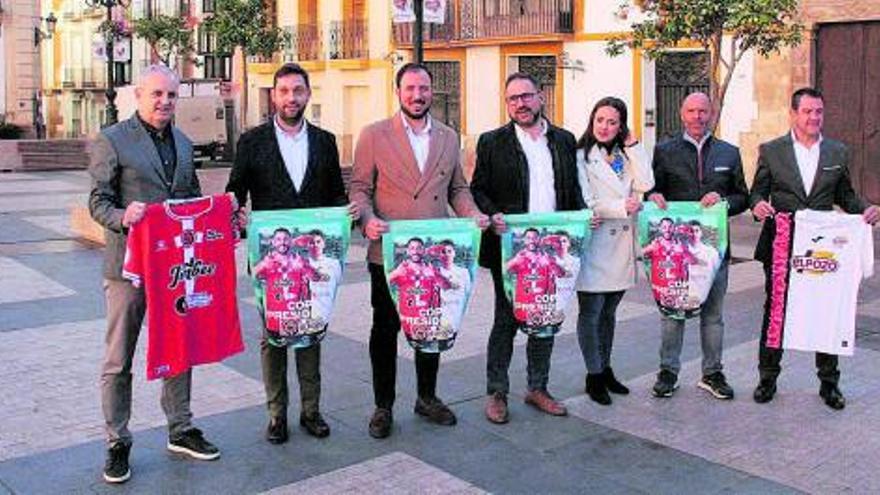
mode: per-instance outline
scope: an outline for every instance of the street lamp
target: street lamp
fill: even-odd
[[[57,19],[51,11],[48,16],[49,17],[43,18],[41,16],[40,20],[45,21],[47,31],[43,32],[38,25],[34,27],[34,47],[39,46],[40,42],[45,39],[50,39],[54,34],[57,22]]]
[[[115,104],[115,99],[117,94],[115,90],[115,82],[114,43],[118,35],[114,27],[112,13],[114,7],[120,6],[126,9],[129,5],[131,0],[85,0],[86,5],[92,8],[105,7],[107,15],[106,24],[111,27],[104,33],[106,44],[105,51],[107,59],[107,88],[106,90],[107,104],[106,110],[107,114],[107,125],[115,124],[118,120],[118,110]]]

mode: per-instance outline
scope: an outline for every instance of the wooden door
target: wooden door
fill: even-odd
[[[843,141],[850,146],[852,157],[851,174],[856,191],[868,201],[875,204],[880,203],[880,90],[880,22],[845,23],[820,25],[817,38],[816,77],[817,87],[822,90],[825,100],[825,121],[823,133],[829,137]]]

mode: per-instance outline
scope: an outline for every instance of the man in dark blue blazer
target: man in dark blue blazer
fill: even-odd
[[[723,199],[729,204],[728,216],[738,215],[747,208],[748,193],[743,175],[741,158],[738,148],[712,135],[709,128],[712,117],[711,103],[707,95],[693,92],[683,100],[680,113],[684,131],[681,135],[658,145],[655,149],[652,163],[656,186],[646,196],[664,210],[668,201],[699,201],[705,207],[710,207]],[[723,301],[727,288],[730,251],[728,247],[706,300],[700,307],[700,333],[703,357],[702,366],[702,377],[697,386],[719,399],[733,399],[734,392],[727,382],[722,371],[723,325]],[[655,397],[671,397],[676,390],[685,321],[662,316],[661,365],[653,391]]]

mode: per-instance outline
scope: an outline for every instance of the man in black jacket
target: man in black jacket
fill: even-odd
[[[273,119],[243,134],[239,141],[235,160],[226,190],[234,193],[241,207],[238,218],[242,226],[245,222],[244,207],[250,194],[252,210],[266,210],[323,207],[346,205],[347,201],[339,163],[338,151],[334,135],[307,122],[303,117],[311,94],[308,73],[297,64],[287,63],[277,70],[274,76],[272,98],[276,111]],[[287,370],[287,349],[271,345],[264,335],[261,344],[261,360],[270,421],[266,433],[268,442],[279,444],[288,441],[287,413],[288,399]],[[326,437],[331,431],[319,412],[320,384],[320,343],[295,350],[302,405],[300,423],[314,437]],[[353,216],[357,217],[356,208],[349,207]]]
[[[862,213],[866,222],[873,225],[880,221],[880,208],[866,204],[854,191],[849,176],[850,152],[843,143],[821,136],[824,117],[824,101],[821,92],[812,88],[802,88],[793,93],[791,103],[792,131],[760,146],[758,164],[750,199],[753,215],[759,220],[765,220],[755,253],[755,259],[764,264],[766,297],[759,350],[759,365],[760,381],[753,395],[755,402],[764,403],[772,400],[776,391],[776,380],[781,370],[782,350],[769,348],[765,345],[770,310],[771,274],[772,215],[778,212],[793,212],[804,209],[831,210],[835,204],[848,213]],[[818,376],[821,382],[820,395],[830,408],[837,410],[845,408],[845,400],[838,387],[839,375],[837,355],[817,352],[815,358]]]
[[[541,116],[544,99],[533,76],[517,72],[507,78],[505,96],[510,123],[480,136],[477,147],[477,160],[471,188],[475,200],[481,211],[492,217],[492,228],[483,233],[479,264],[491,270],[495,292],[495,317],[488,344],[486,417],[493,423],[504,423],[508,421],[507,396],[509,389],[508,371],[513,351],[513,341],[519,326],[514,317],[512,307],[504,292],[501,269],[499,234],[506,229],[503,214],[508,213],[528,213],[563,210],[576,210],[584,207],[576,171],[576,143],[572,134],[551,124]],[[550,396],[547,390],[553,339],[530,336],[527,343],[528,377],[529,392],[524,399],[527,403],[549,414],[561,416],[567,414],[565,407]]]
[[[748,195],[738,148],[713,136],[709,131],[709,124],[712,120],[711,102],[704,93],[692,93],[683,100],[680,113],[684,131],[681,135],[658,145],[655,149],[652,163],[656,187],[646,195],[662,209],[666,209],[666,201],[700,201],[704,207],[710,207],[723,199],[729,203],[728,216],[734,216],[746,210]],[[733,399],[734,391],[727,383],[722,370],[723,324],[723,301],[727,288],[730,251],[728,247],[706,300],[700,307],[700,332],[703,357],[702,364],[702,377],[697,386],[719,399]],[[671,397],[677,387],[677,377],[681,367],[680,360],[685,322],[662,316],[661,359],[660,370],[652,393],[657,397]]]

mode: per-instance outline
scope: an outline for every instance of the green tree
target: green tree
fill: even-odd
[[[609,41],[606,50],[612,56],[619,55],[626,49],[642,49],[649,58],[655,58],[668,49],[689,41],[699,43],[709,56],[710,97],[712,101],[714,118],[712,125],[714,130],[721,112],[728,87],[736,67],[745,53],[752,49],[765,58],[783,48],[801,43],[802,26],[796,19],[799,0],[635,0],[622,4],[619,12],[625,15],[633,8],[640,10],[644,15],[643,20],[631,24],[632,32],[629,36],[617,37]],[[729,46],[722,46],[722,40],[726,35]]]
[[[185,18],[168,16],[163,14],[150,17],[145,17],[134,21],[133,28],[134,35],[145,40],[156,55],[165,65],[169,66],[173,55],[188,56],[194,52],[193,39],[193,31]]]
[[[255,56],[270,57],[289,43],[289,34],[275,26],[274,20],[268,16],[262,0],[215,0],[215,11],[205,22],[204,26],[216,39],[218,50],[227,53],[232,53],[239,57],[243,68],[241,121],[244,125],[248,104],[248,75],[246,57]]]

